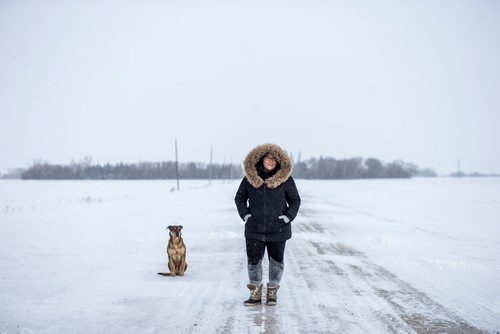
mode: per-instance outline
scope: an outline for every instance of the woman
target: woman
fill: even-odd
[[[284,268],[284,253],[286,240],[291,238],[291,223],[297,215],[300,206],[301,200],[292,176],[292,163],[287,153],[276,144],[263,144],[253,149],[246,157],[244,163],[245,175],[234,198],[240,216],[245,222],[245,234],[249,281],[250,298],[243,303],[247,306],[261,304],[262,286],[262,261],[266,247],[268,252],[269,264],[269,282],[267,286],[267,305],[275,305],[277,301],[277,292]]]

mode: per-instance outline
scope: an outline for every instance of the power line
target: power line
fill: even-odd
[[[47,105],[47,106],[56,111],[62,112],[64,113],[63,109],[53,104],[49,101],[42,97],[38,95],[33,93],[26,89],[22,87],[7,79],[0,74],[0,79],[9,85],[17,89],[18,89],[26,95],[33,97],[41,101]]]
[[[81,97],[81,96],[70,89],[66,87],[66,85],[59,84],[58,82],[50,77],[44,73],[40,71],[33,66],[22,60],[22,59],[11,52],[0,46],[0,51],[9,56],[36,74],[52,84],[54,86],[60,89],[62,89],[69,93],[80,100],[82,102],[87,103],[85,99]]]

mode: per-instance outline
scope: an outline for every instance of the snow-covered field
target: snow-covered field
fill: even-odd
[[[500,332],[500,178],[468,179],[416,179],[408,180],[312,181],[296,180],[303,200],[301,210],[293,225],[293,238],[288,242],[285,257],[285,270],[276,307],[244,307],[242,301],[248,297],[243,232],[244,227],[237,215],[233,200],[239,181],[215,181],[210,188],[207,181],[181,181],[181,192],[173,191],[175,181],[0,181],[0,333],[368,333],[439,333]],[[162,277],[155,273],[167,270],[167,225],[183,224],[188,267],[185,277]]]

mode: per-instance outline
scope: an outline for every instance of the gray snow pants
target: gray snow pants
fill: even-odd
[[[267,248],[269,263],[269,287],[278,287],[282,277],[284,268],[284,253],[286,241],[278,242],[265,242],[246,238],[247,266],[250,284],[260,285],[262,282],[262,262],[266,248]]]

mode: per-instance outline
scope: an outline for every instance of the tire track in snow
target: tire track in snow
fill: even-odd
[[[325,229],[318,224],[299,224],[294,227],[299,235],[297,243],[292,243],[293,256],[297,259],[298,264],[303,267],[303,273],[307,270],[312,273],[306,276],[310,290],[316,290],[333,299],[338,298],[343,303],[338,303],[329,311],[323,311],[326,317],[332,310],[344,324],[342,328],[335,328],[334,332],[355,332],[440,333],[482,333],[482,331],[431,299],[425,294],[400,279],[395,275],[371,261],[363,254],[349,246],[335,240],[335,236],[329,233],[325,236]],[[315,233],[320,237],[308,241],[308,237]],[[314,307],[321,311],[319,302]],[[301,238],[300,233],[306,234]]]
[[[328,248],[318,241],[309,241],[308,239],[299,237],[297,242],[291,242],[292,257],[296,258],[299,265],[299,269],[307,282],[308,292],[312,297],[309,305],[311,312],[321,316],[324,328],[319,328],[311,322],[309,332],[316,333],[341,332],[352,333],[381,332],[391,332],[390,327],[396,328],[398,332],[408,332],[403,323],[396,323],[389,326],[378,318],[376,311],[386,309],[385,305],[372,301],[372,296],[366,292],[366,288],[353,276],[357,272],[352,270],[359,263],[355,260],[351,261],[346,259],[356,259],[358,252],[342,244],[327,244]],[[312,233],[320,233],[324,236],[324,230],[317,224],[312,224],[306,228],[308,236]],[[336,254],[342,261],[332,258],[329,254]],[[300,233],[303,225],[296,225],[296,230]],[[311,226],[315,227],[316,232],[311,230]]]

